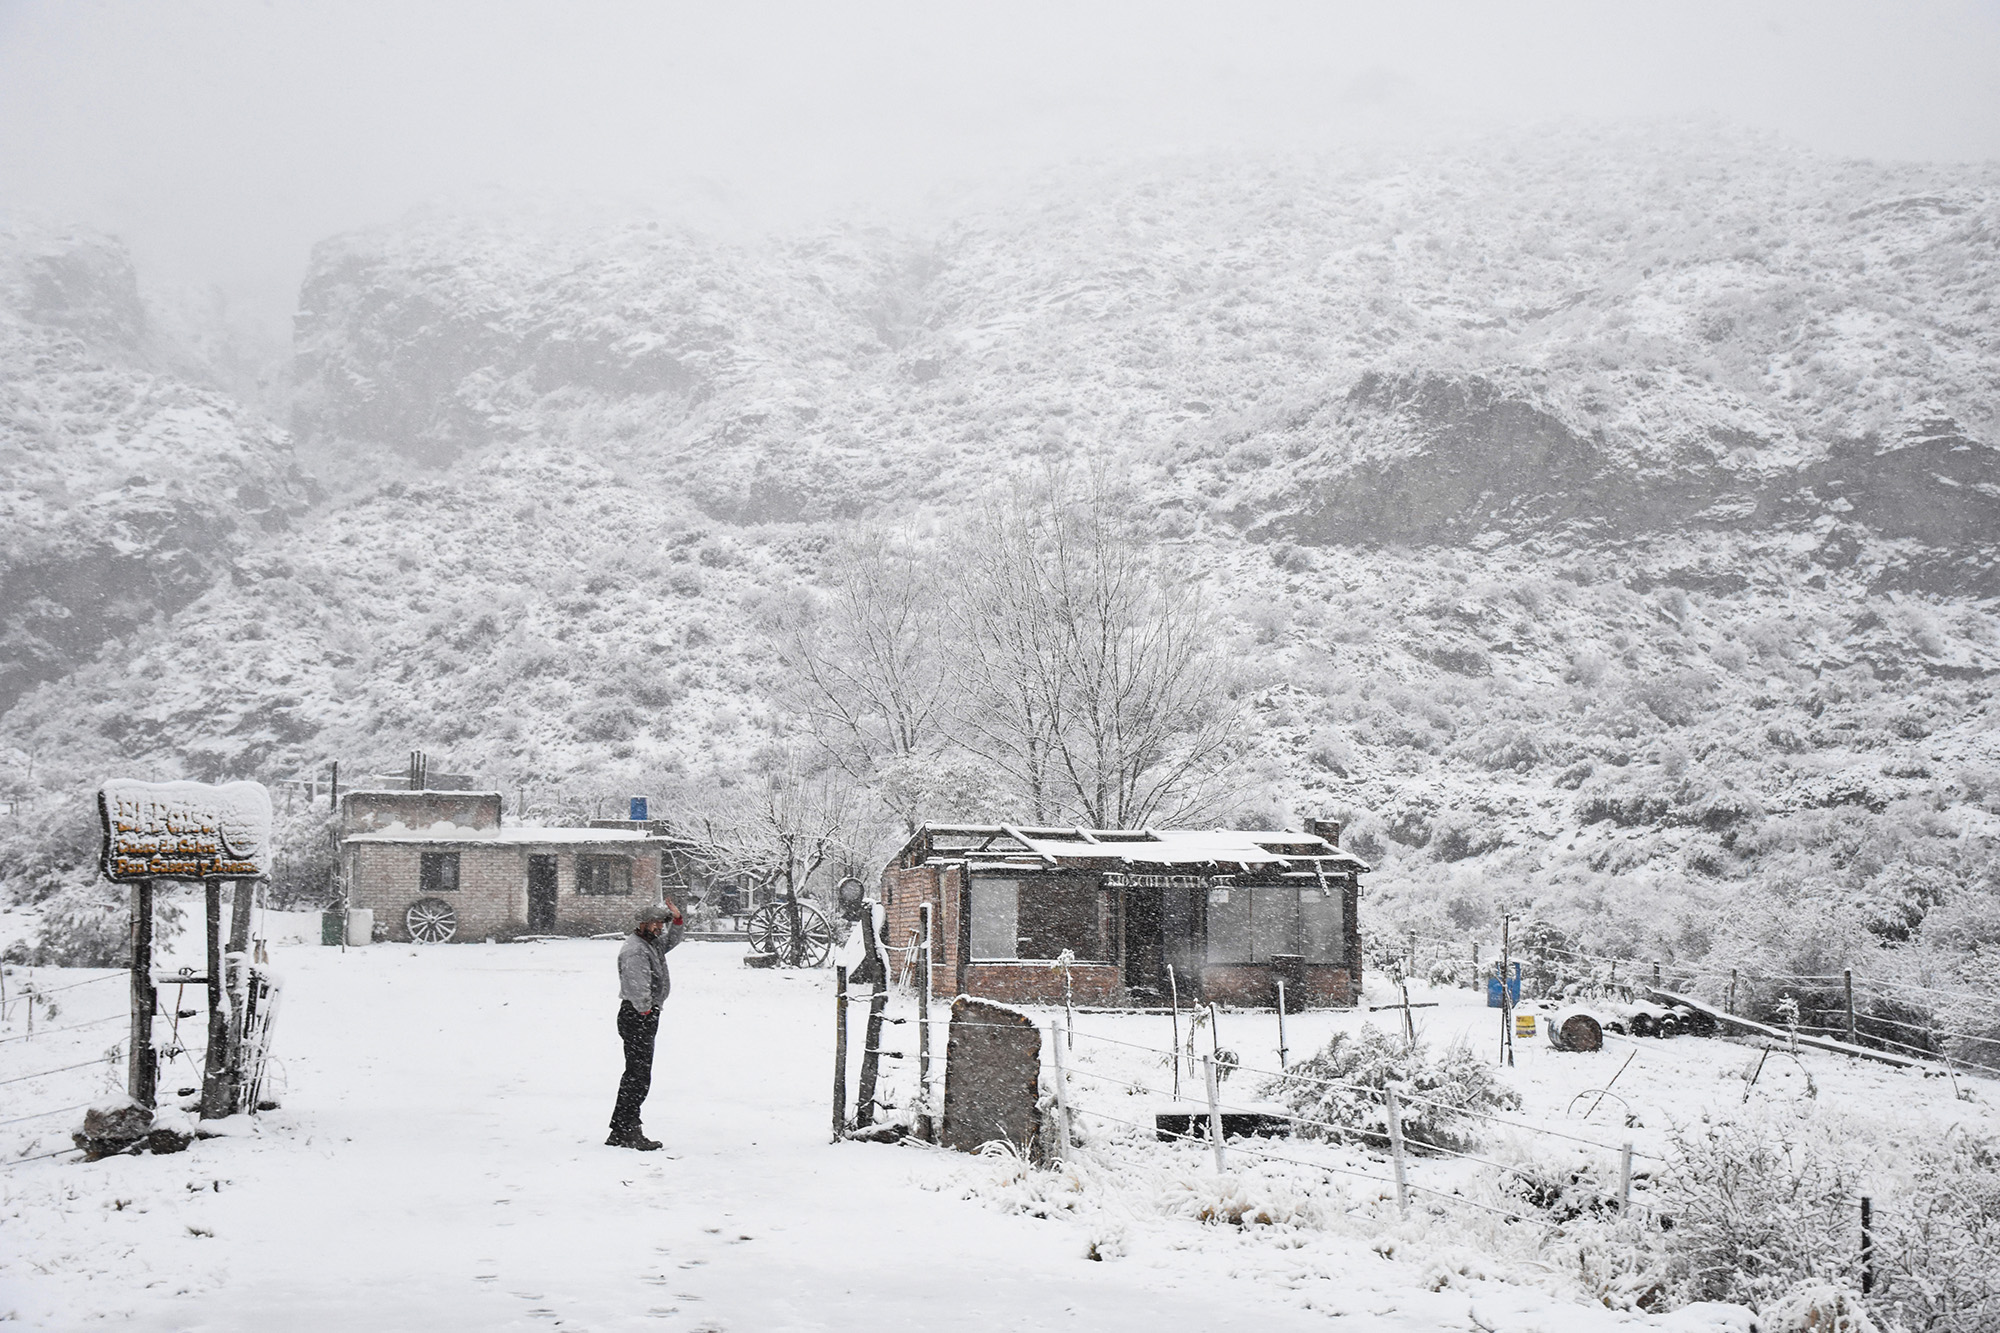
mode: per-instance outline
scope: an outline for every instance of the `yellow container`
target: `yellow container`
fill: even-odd
[[[1516,1015],[1516,1038],[1533,1038],[1536,1034],[1536,1015]]]

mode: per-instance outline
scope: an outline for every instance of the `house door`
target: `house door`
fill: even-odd
[[[528,858],[528,925],[530,932],[551,932],[556,926],[558,886],[557,859],[554,855],[533,855]]]
[[[1161,890],[1161,949],[1164,964],[1171,964],[1175,974],[1174,981],[1181,1003],[1187,1004],[1200,999],[1200,979],[1199,962],[1202,951],[1198,948],[1200,900],[1205,891],[1188,887],[1171,887]]]

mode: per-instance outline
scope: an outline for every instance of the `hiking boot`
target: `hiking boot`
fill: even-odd
[[[642,1130],[635,1130],[628,1133],[613,1131],[606,1141],[607,1146],[621,1147],[641,1151],[655,1151],[662,1148],[662,1142],[646,1137]]]

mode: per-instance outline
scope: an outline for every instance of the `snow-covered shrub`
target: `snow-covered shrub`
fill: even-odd
[[[1778,1114],[1727,1121],[1705,1121],[1672,1132],[1670,1164],[1657,1181],[1661,1212],[1669,1218],[1670,1271],[1680,1299],[1734,1301],[1762,1308],[1805,1280],[1845,1281],[1855,1273],[1858,1253],[1858,1164],[1850,1147],[1812,1115]]]
[[[1519,1096],[1505,1086],[1461,1043],[1435,1054],[1422,1044],[1414,1051],[1372,1025],[1354,1033],[1340,1032],[1317,1054],[1266,1084],[1262,1092],[1301,1116],[1296,1132],[1305,1137],[1367,1142],[1378,1147],[1387,1142],[1386,1105],[1381,1093],[1393,1083],[1399,1096],[1399,1112],[1405,1141],[1412,1145],[1464,1150],[1476,1142],[1471,1113],[1519,1107]]]
[[[44,901],[39,935],[32,944],[19,940],[6,950],[3,961],[34,966],[95,967],[122,967],[130,962],[130,888],[100,880],[61,888]],[[155,942],[163,943],[179,931],[184,913],[181,905],[163,894],[155,902]]]
[[[1875,1199],[1877,1287],[1869,1303],[1902,1328],[1940,1333],[1973,1333],[2000,1328],[2000,1145],[1954,1132],[1915,1147],[1909,1178],[1891,1195]]]
[[[1815,1280],[1802,1284],[1763,1311],[1763,1326],[1770,1333],[1877,1333],[1877,1325],[1871,1320],[1858,1295],[1837,1283]]]

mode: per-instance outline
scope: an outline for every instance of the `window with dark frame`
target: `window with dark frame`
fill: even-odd
[[[420,869],[420,891],[427,894],[458,891],[460,884],[460,855],[456,852],[427,852],[421,854]]]
[[[1005,961],[1023,959],[1053,959],[1067,949],[1080,961],[1098,960],[1104,951],[1099,929],[1099,889],[1073,876],[1031,875],[1018,876],[973,875],[970,884],[970,956],[973,961]]]
[[[584,855],[577,858],[576,888],[577,894],[591,896],[628,896],[631,892],[631,860],[622,856]]]
[[[1307,964],[1340,964],[1345,958],[1344,918],[1340,882],[1329,880],[1327,887],[1282,885],[1217,886],[1209,891],[1206,958],[1210,964],[1265,964],[1281,956],[1303,956]]]

